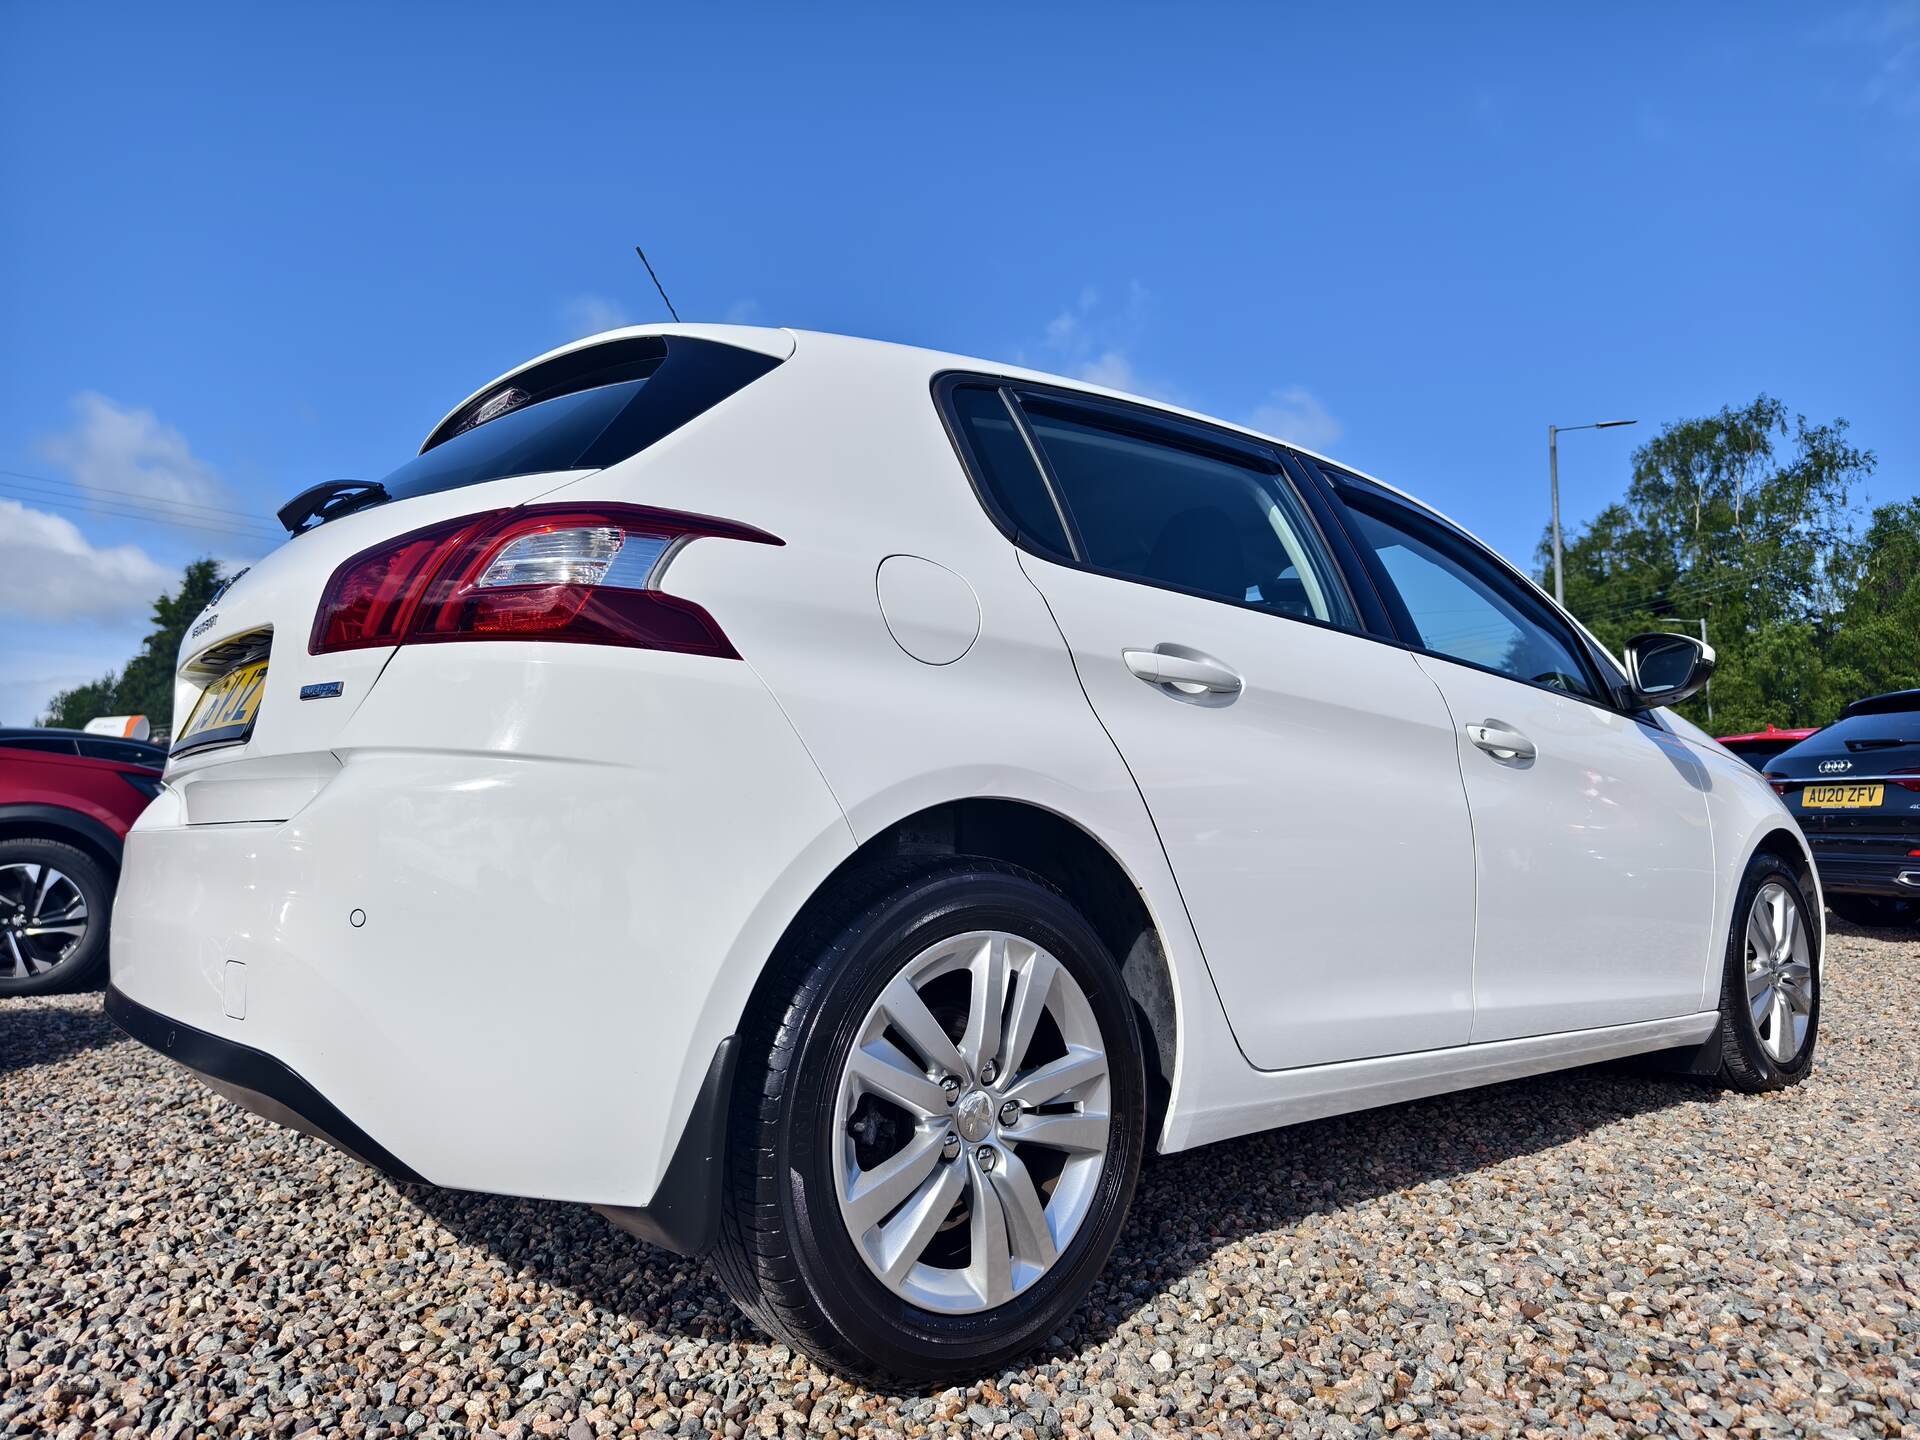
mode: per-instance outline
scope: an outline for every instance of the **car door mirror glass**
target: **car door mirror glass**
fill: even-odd
[[[1638,635],[1628,642],[1625,652],[1629,674],[1636,697],[1643,705],[1669,705],[1678,703],[1696,693],[1705,686],[1713,671],[1715,657],[1710,647],[1692,637],[1660,633]]]

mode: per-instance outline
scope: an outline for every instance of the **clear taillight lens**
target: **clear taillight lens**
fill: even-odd
[[[352,557],[335,571],[323,596],[308,648],[312,654],[369,646],[485,639],[532,639],[620,645],[738,658],[726,636],[702,607],[656,589],[667,558],[687,539],[713,537],[779,545],[777,537],[736,522],[646,507],[545,505],[490,512],[412,532]]]

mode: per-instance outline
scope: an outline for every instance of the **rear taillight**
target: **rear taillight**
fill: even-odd
[[[686,541],[708,536],[780,546],[780,539],[750,526],[705,516],[627,505],[540,505],[474,515],[417,530],[357,554],[338,566],[324,591],[310,639],[310,653],[412,643],[498,639],[530,639],[629,646],[731,658],[738,655],[716,622],[699,604],[659,592],[657,585],[667,562]]]
[[[1897,778],[1902,776],[1920,777],[1920,770],[1913,767],[1906,767],[1889,772],[1893,783],[1910,792],[1920,792],[1920,778]]]

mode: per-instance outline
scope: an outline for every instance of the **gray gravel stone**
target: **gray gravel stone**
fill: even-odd
[[[752,1333],[702,1267],[645,1247],[577,1207],[397,1188],[326,1147],[246,1114],[112,1030],[93,994],[0,1002],[0,1294],[6,1373],[0,1434],[595,1437],[645,1434],[740,1437],[858,1434],[1117,1437],[1201,1431],[1235,1436],[1920,1435],[1920,937],[1835,927],[1816,1076],[1786,1094],[1740,1098],[1620,1067],[1580,1071],[1300,1127],[1151,1164],[1114,1260],[1081,1311],[1047,1349],[1001,1375],[924,1395],[876,1393],[841,1381]]]

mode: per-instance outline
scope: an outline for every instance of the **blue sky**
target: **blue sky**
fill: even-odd
[[[1546,518],[1545,425],[1637,416],[1640,428],[1567,437],[1561,471],[1570,522],[1591,514],[1624,486],[1630,450],[1660,422],[1771,392],[1813,418],[1846,417],[1881,461],[1871,501],[1915,494],[1920,460],[1920,4],[1514,7],[1055,6],[1015,7],[69,6],[19,0],[0,8],[0,442],[0,572],[0,723],[27,721],[52,691],[124,660],[142,633],[147,599],[196,553],[243,561],[268,549],[271,509],[314,479],[384,474],[455,399],[500,370],[578,332],[662,314],[630,246],[643,241],[683,316],[831,329],[1027,361],[1266,425],[1415,490],[1524,563]],[[186,531],[120,515],[136,495],[164,501],[229,530]]]

